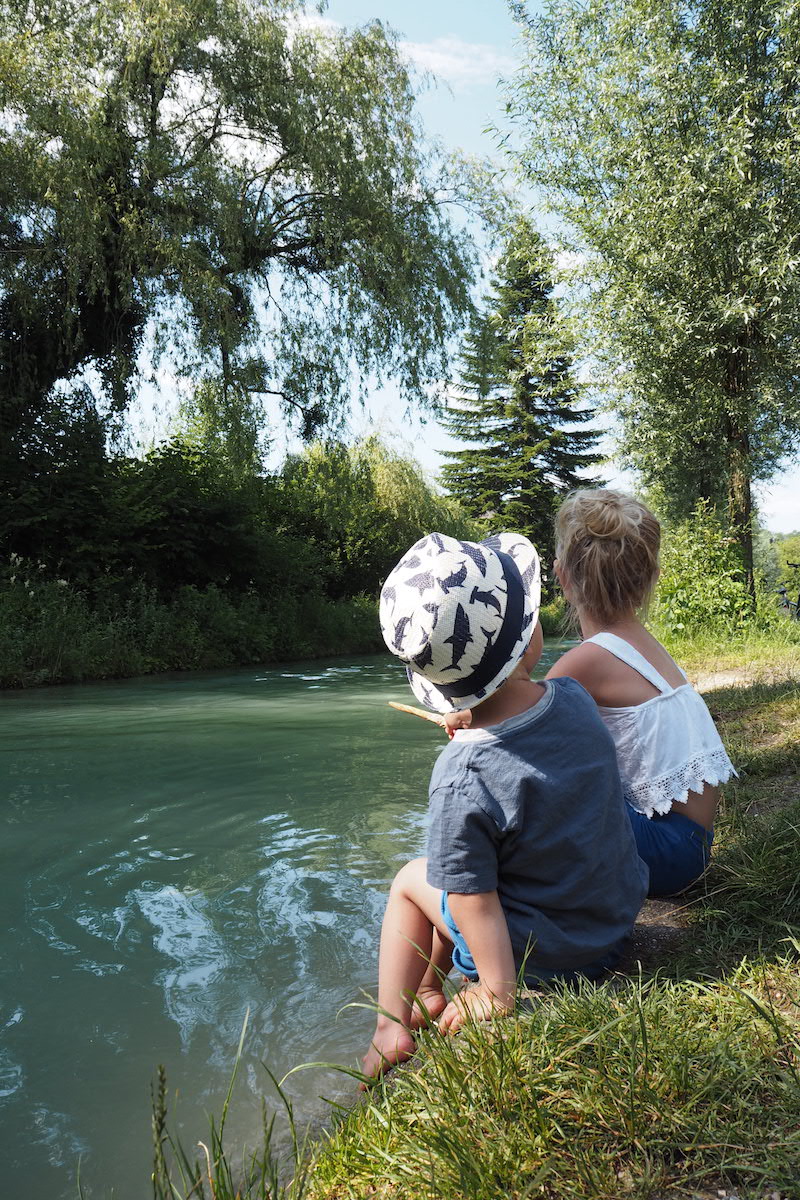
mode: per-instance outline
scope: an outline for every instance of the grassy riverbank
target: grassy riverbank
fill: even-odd
[[[184,587],[167,603],[143,583],[134,585],[124,601],[90,604],[80,591],[54,581],[32,586],[0,589],[0,689],[114,678],[125,678],[166,671],[205,670],[337,655],[373,653],[383,649],[374,603],[366,597],[334,601],[317,594],[294,594],[262,598],[252,593],[232,597],[212,585],[206,588]]]
[[[454,1039],[423,1036],[416,1068],[398,1071],[351,1112],[305,1162],[284,1192],[264,1164],[270,1157],[263,1147],[252,1172],[231,1169],[220,1153],[200,1169],[196,1194],[222,1200],[305,1196],[313,1200],[411,1197],[415,1200],[501,1200],[540,1196],[552,1200],[677,1200],[681,1197],[796,1200],[800,1193],[800,820],[800,700],[794,649],[780,661],[771,654],[760,659],[763,680],[709,692],[707,698],[741,776],[724,790],[711,868],[701,883],[675,903],[647,906],[626,972],[597,987],[547,994],[513,1019],[472,1027]],[[169,1191],[169,1165],[161,1162],[157,1196],[187,1196],[190,1189]],[[689,668],[709,668],[708,658],[688,656]]]

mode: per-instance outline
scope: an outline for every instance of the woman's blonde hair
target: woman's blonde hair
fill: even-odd
[[[599,488],[573,491],[563,503],[556,517],[556,553],[560,568],[567,572],[571,604],[598,620],[608,622],[647,606],[658,577],[658,559],[660,544],[660,524],[647,507],[632,496],[607,489]]]

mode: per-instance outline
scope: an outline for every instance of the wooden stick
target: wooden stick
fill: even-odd
[[[389,701],[389,705],[397,710],[414,715],[434,723],[440,727],[444,727],[444,720],[440,715],[424,710],[420,708],[396,702]]]

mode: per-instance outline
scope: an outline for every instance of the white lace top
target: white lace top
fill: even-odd
[[[705,702],[688,681],[673,689],[641,653],[622,638],[604,631],[587,639],[628,664],[658,689],[660,694],[639,705],[617,708],[598,706],[599,712],[614,740],[625,799],[636,809],[648,817],[668,812],[675,801],[686,803],[689,791],[701,792],[705,784],[717,785],[726,782],[736,772],[726,752]]]

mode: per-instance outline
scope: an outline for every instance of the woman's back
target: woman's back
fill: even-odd
[[[554,676],[569,675],[579,680],[594,699],[614,741],[626,799],[638,811],[649,817],[667,812],[673,807],[708,830],[712,829],[721,782],[729,777],[732,767],[705,704],[665,649],[635,618],[596,633],[562,657],[550,673]]]

